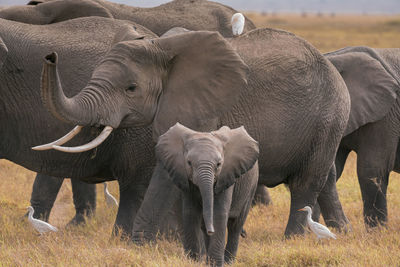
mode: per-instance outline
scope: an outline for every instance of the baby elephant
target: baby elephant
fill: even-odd
[[[240,234],[251,205],[258,181],[258,162],[259,148],[258,144],[246,131],[243,126],[234,130],[225,126],[216,131],[210,132],[196,132],[178,123],[157,139],[156,154],[158,160],[174,182],[181,190],[183,195],[182,206],[183,234],[182,238],[185,250],[190,257],[197,259],[201,256],[201,248],[205,246],[209,263],[218,266],[223,266],[224,260],[228,263],[233,261],[237,251]],[[228,240],[225,248],[226,227],[228,230]]]

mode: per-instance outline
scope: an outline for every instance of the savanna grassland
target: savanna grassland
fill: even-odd
[[[0,160],[0,266],[164,266],[203,266],[185,258],[182,247],[179,243],[160,241],[157,245],[141,247],[111,237],[111,229],[117,212],[106,208],[102,192],[102,186],[98,185],[97,215],[85,226],[68,228],[64,227],[74,214],[70,182],[66,180],[59,194],[49,221],[59,228],[59,232],[38,236],[23,216],[29,203],[34,173],[4,160]],[[269,207],[256,206],[250,213],[246,226],[248,237],[241,240],[237,261],[233,266],[330,266],[334,265],[349,266],[400,266],[400,175],[392,173],[388,193],[389,227],[368,232],[364,229],[362,214],[362,203],[355,168],[356,157],[353,153],[348,160],[343,176],[337,184],[343,206],[352,226],[352,232],[346,234],[338,233],[338,240],[331,240],[318,244],[312,234],[288,240],[282,239],[289,212],[289,193],[283,185],[270,190],[273,202]],[[374,47],[400,47],[400,16],[362,16],[338,15],[334,16],[298,15],[263,15],[252,13],[249,16],[257,25],[283,29],[296,33],[313,44],[323,52],[329,51],[352,45],[366,45]],[[114,181],[110,186],[110,190],[114,195],[118,195],[118,185]]]

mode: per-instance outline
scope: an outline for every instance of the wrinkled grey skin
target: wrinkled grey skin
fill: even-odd
[[[231,8],[217,3],[205,1],[176,1],[152,8],[137,8],[133,7],[100,0],[38,0],[36,1],[31,1],[25,6],[16,6],[10,7],[0,13],[1,18],[33,24],[48,24],[63,21],[74,18],[90,16],[100,16],[120,19],[124,19],[136,22],[146,27],[159,35],[163,33],[174,26],[180,26],[195,30],[214,30],[218,31],[225,36],[232,36],[230,21],[232,15],[237,12]],[[38,192],[32,192],[31,204],[35,209],[34,218],[48,218],[56,196],[60,187],[59,181],[58,177],[47,185],[42,181],[37,181],[49,195],[42,194]],[[80,223],[84,222],[82,214],[91,214],[94,210],[95,205],[91,205],[95,200],[95,186],[81,183],[82,187],[87,188],[81,190],[82,195],[73,191],[74,201],[76,205],[76,214],[70,223]],[[246,17],[245,31],[256,28],[250,19]],[[266,199],[265,190],[260,201],[263,203],[269,203],[269,198]],[[72,183],[80,183],[79,181],[73,179]],[[39,174],[37,180],[44,179]]]
[[[260,182],[272,187],[282,183],[288,183],[291,193],[291,204],[289,220],[285,233],[289,235],[304,233],[305,215],[296,211],[306,205],[314,206],[319,194],[321,202],[332,201],[322,196],[327,192],[337,197],[334,170],[329,177],[333,182],[326,182],[333,163],[339,142],[347,123],[350,101],[345,84],[333,65],[308,43],[292,34],[272,29],[257,29],[241,36],[227,40],[221,39],[218,33],[204,32],[191,32],[150,40],[137,40],[120,43],[114,46],[93,73],[91,82],[76,96],[68,98],[64,95],[57,72],[58,60],[56,54],[50,54],[46,58],[42,80],[42,95],[47,108],[58,118],[80,125],[107,125],[114,128],[152,124],[154,137],[158,137],[178,121],[193,129],[204,131],[216,129],[221,125],[232,127],[245,126],[250,135],[259,142],[261,151],[259,160]],[[143,203],[135,220],[134,230],[136,235],[152,239],[158,230],[158,225],[178,196],[178,189],[163,175],[169,175],[157,166]],[[331,219],[334,226],[345,227],[348,223],[338,199],[334,200],[335,209],[325,209],[326,205],[321,205],[323,215]],[[232,94],[243,88],[239,101]],[[248,69],[247,87],[245,82]]]
[[[156,148],[156,156],[159,162],[182,192],[183,245],[187,254],[194,258],[198,258],[201,253],[201,242],[205,241],[205,245],[209,262],[217,266],[223,266],[225,254],[225,262],[231,263],[236,255],[240,234],[251,205],[258,180],[258,168],[256,163],[259,152],[258,143],[249,136],[243,127],[232,130],[225,126],[216,131],[210,132],[199,132],[191,130],[178,123],[159,138]],[[225,248],[225,235],[228,227],[228,240]]]
[[[232,31],[230,22],[233,14],[237,11],[227,6],[213,2],[201,0],[177,0],[152,8],[139,8],[102,0],[40,0],[30,2],[24,6],[14,6],[0,11],[0,18],[32,24],[48,24],[63,21],[74,18],[92,16],[99,16],[125,20],[129,20],[144,26],[160,36],[173,27],[184,27],[190,30],[202,30],[219,31],[223,36],[232,37]],[[255,28],[254,24],[246,17],[245,32]]]
[[[60,68],[67,87],[66,94],[74,95],[87,83],[95,66],[113,43],[122,40],[155,35],[139,25],[128,22],[102,18],[83,18],[55,24],[41,26],[29,25],[0,19],[0,137],[0,158],[5,158],[36,172],[49,176],[78,178],[93,183],[114,179],[118,179],[120,190],[120,204],[114,230],[120,228],[127,233],[131,233],[133,219],[146,189],[155,163],[154,144],[150,127],[133,128],[116,130],[105,143],[94,150],[79,154],[67,154],[55,151],[33,151],[31,147],[62,136],[71,129],[71,125],[57,120],[43,107],[40,92],[40,76],[43,57],[50,51],[57,50],[64,65]],[[70,143],[75,144],[89,141],[99,134],[99,129],[87,127]],[[44,208],[43,213],[46,217],[53,202],[48,199],[56,196],[49,194],[45,200],[34,194],[35,203]],[[80,194],[83,198],[90,197],[86,193]],[[42,200],[51,205],[40,205]],[[46,192],[36,191],[37,195]]]
[[[337,179],[341,176],[348,154],[352,151],[357,152],[357,171],[364,207],[364,219],[366,226],[373,227],[387,224],[387,206],[386,195],[390,171],[400,172],[400,151],[398,142],[400,137],[400,102],[399,98],[400,88],[400,49],[396,48],[390,49],[376,49],[365,47],[349,47],[326,54],[327,58],[332,62],[341,74],[348,88],[351,98],[351,113],[345,135],[340,144],[336,157]]]

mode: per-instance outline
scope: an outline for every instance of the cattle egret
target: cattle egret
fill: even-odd
[[[108,190],[107,183],[104,183],[104,195],[106,202],[107,206],[110,207],[118,207],[118,202],[113,195],[110,194]]]
[[[238,36],[243,33],[243,31],[245,23],[245,17],[240,13],[235,13],[232,17],[231,21],[232,27],[232,31],[234,36]]]
[[[55,232],[59,230],[55,227],[44,221],[33,218],[34,211],[33,207],[29,206],[28,209],[28,220],[35,229],[36,230],[41,234],[46,232],[53,231]]]
[[[298,211],[307,211],[307,223],[309,227],[314,234],[316,234],[318,239],[329,238],[337,239],[336,238],[336,237],[327,227],[312,220],[312,210],[309,206],[306,206]]]

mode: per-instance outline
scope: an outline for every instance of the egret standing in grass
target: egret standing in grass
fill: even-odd
[[[105,181],[104,186],[104,195],[106,202],[107,206],[111,208],[112,207],[118,207],[118,202],[113,195],[110,194],[108,190],[107,184]]]
[[[232,17],[231,21],[232,27],[232,31],[234,36],[238,36],[243,33],[243,31],[245,23],[245,17],[240,13],[235,13]]]
[[[306,206],[298,211],[307,211],[307,223],[312,232],[316,235],[318,239],[329,238],[337,239],[336,238],[336,236],[325,226],[312,220],[312,210],[309,206]]]
[[[57,232],[58,230],[57,228],[53,226],[48,223],[38,219],[33,218],[34,210],[32,206],[29,206],[28,209],[28,220],[31,224],[40,234],[51,231]]]

